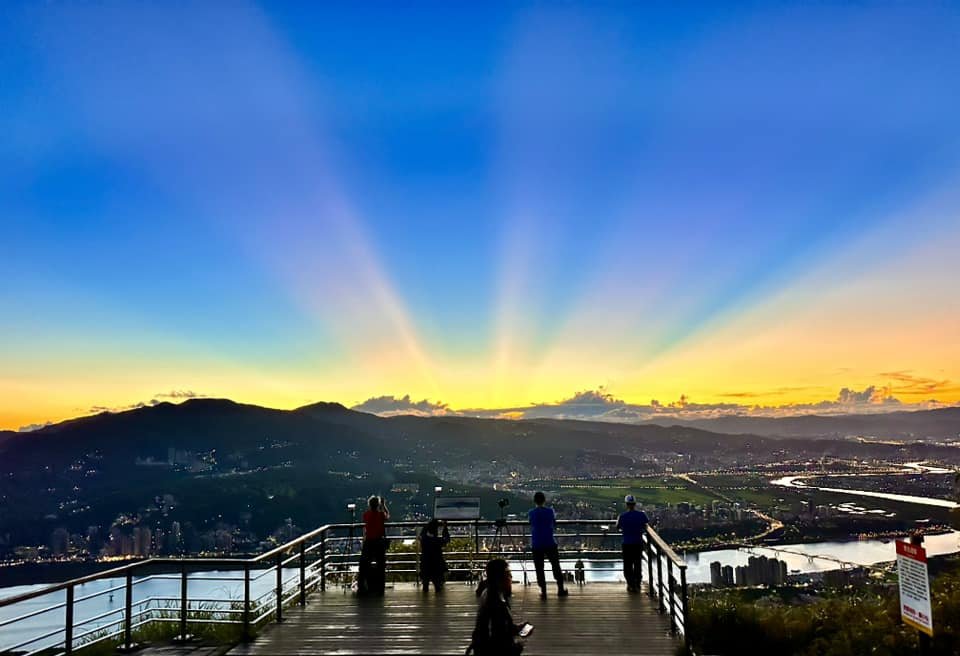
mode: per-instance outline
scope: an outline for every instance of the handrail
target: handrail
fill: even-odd
[[[101,579],[119,577],[135,570],[152,566],[165,564],[188,565],[192,564],[213,565],[241,565],[253,561],[249,559],[231,558],[179,558],[161,557],[143,560],[111,569],[98,572],[48,586],[43,589],[0,599],[0,608],[63,590],[72,586],[81,585]]]
[[[202,565],[206,566],[258,564],[280,555],[287,554],[290,550],[327,532],[339,529],[362,528],[363,523],[336,523],[322,526],[264,553],[248,559],[219,557],[209,558],[175,558],[167,557],[151,558],[95,573],[48,586],[40,590],[23,593],[15,596],[0,599],[0,608],[63,590],[71,586],[80,585],[104,578],[118,577],[132,571],[156,565]],[[647,526],[648,533],[660,549],[678,567],[685,568],[686,564],[660,536],[652,527]],[[452,520],[447,522],[449,526],[496,526],[499,520]],[[561,519],[556,522],[557,526],[578,525],[609,525],[612,520],[573,520]],[[402,521],[386,523],[386,527],[407,528],[416,528],[422,526],[423,522]],[[528,522],[520,520],[504,520],[507,526],[527,526]]]
[[[89,635],[91,631],[75,635],[73,630],[110,615],[125,611],[125,616],[103,627],[119,627],[107,632],[112,636],[121,635],[126,644],[130,644],[132,629],[154,620],[180,623],[180,633],[186,635],[186,623],[201,620],[190,616],[187,582],[188,571],[213,570],[224,567],[242,569],[241,576],[229,579],[243,583],[244,597],[242,609],[230,609],[229,614],[243,617],[235,623],[242,624],[244,637],[268,615],[281,622],[283,606],[298,598],[304,605],[307,592],[317,587],[324,591],[329,582],[349,574],[359,558],[353,545],[362,538],[362,523],[333,523],[321,526],[264,553],[248,558],[224,557],[149,558],[51,585],[0,600],[1,608],[66,590],[66,600],[44,609],[6,620],[4,626],[44,612],[66,608],[65,633],[65,653],[72,653],[74,640]],[[682,632],[686,641],[686,615],[687,611],[686,564],[656,531],[648,525],[643,553],[647,568],[649,595],[657,599],[661,612],[669,614],[672,633]],[[451,563],[467,565],[456,570],[477,570],[475,558],[455,559],[459,556],[487,554],[522,555],[529,551],[527,531],[518,531],[519,549],[489,549],[490,539],[500,536],[489,531],[495,527],[526,527],[529,522],[519,519],[448,520],[447,526],[470,530],[464,533],[474,542],[470,551],[450,551]],[[126,578],[126,583],[111,588],[110,592],[126,587],[126,610],[119,608],[92,618],[74,621],[73,604],[107,593],[103,591],[75,598],[75,586],[103,579]],[[132,607],[140,607],[145,600],[132,603],[132,587],[155,577],[181,580],[181,604],[165,610],[178,613],[178,617],[153,617],[147,608],[134,613]],[[557,520],[558,538],[604,538],[617,534],[610,519]],[[615,549],[605,549],[601,540],[599,548],[577,549],[578,555],[597,562],[617,561]],[[399,521],[385,523],[389,534],[406,539],[415,538],[417,534],[403,531],[422,527],[424,522]],[[397,553],[394,561],[402,568],[388,568],[391,573],[403,575],[418,572],[420,566],[403,568],[404,563],[414,564],[417,554]],[[276,571],[276,587],[251,598],[250,583]],[[178,568],[179,574],[153,574],[134,580],[134,573],[166,565]],[[572,533],[563,530],[573,526],[586,529]],[[306,554],[319,555],[307,565]],[[283,570],[300,571],[284,578]],[[30,642],[46,639],[48,635],[33,638]],[[163,597],[168,601],[177,602],[177,597]],[[334,535],[348,530],[350,536]],[[255,618],[252,611],[263,608]],[[561,553],[573,553],[561,546]],[[488,548],[481,549],[481,538]],[[276,605],[269,601],[275,595]]]

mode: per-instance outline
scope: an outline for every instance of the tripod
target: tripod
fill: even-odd
[[[500,505],[500,515],[499,519],[495,520],[495,533],[493,541],[493,545],[495,552],[502,555],[504,550],[503,545],[505,535],[514,551],[519,550],[521,569],[523,573],[523,582],[524,586],[529,585],[527,571],[525,565],[525,545],[512,533],[505,517],[505,505]]]

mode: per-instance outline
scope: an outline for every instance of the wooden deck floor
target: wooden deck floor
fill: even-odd
[[[469,642],[476,611],[474,588],[459,584],[449,584],[440,595],[423,593],[410,584],[399,584],[380,598],[358,598],[355,594],[337,589],[311,594],[306,607],[287,610],[283,624],[268,626],[255,641],[235,647],[229,654],[235,656],[340,654],[463,654]],[[515,586],[512,606],[516,621],[528,621],[537,627],[526,643],[524,654],[530,656],[569,653],[581,654],[667,656],[675,653],[680,641],[670,636],[667,618],[658,614],[654,604],[646,595],[628,594],[621,584],[593,583],[580,588],[573,586],[569,598],[556,598],[552,585],[548,600],[540,600],[536,586]]]

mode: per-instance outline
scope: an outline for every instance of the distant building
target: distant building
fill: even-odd
[[[715,587],[722,587],[723,583],[721,567],[721,563],[719,561],[715,561],[710,564],[711,581],[711,585]]]
[[[152,533],[149,527],[143,526],[135,526],[133,533],[134,548],[133,552],[135,556],[148,557],[152,552]]]
[[[749,585],[747,573],[748,573],[748,568],[745,566],[737,566],[735,569],[735,585],[740,586],[745,586]]]
[[[66,556],[69,549],[69,532],[64,528],[58,528],[51,534],[50,545],[51,554],[56,557],[59,556]]]
[[[736,573],[736,585],[751,586],[765,585],[770,586],[776,586],[785,584],[787,580],[787,567],[786,562],[778,559],[772,559],[762,556],[750,556],[747,565],[738,567]]]
[[[725,586],[731,587],[735,584],[734,571],[733,566],[727,565],[722,567],[722,580]]]
[[[171,524],[170,531],[167,537],[168,545],[168,552],[172,554],[178,554],[183,552],[183,542],[181,524],[177,521],[173,521]]]

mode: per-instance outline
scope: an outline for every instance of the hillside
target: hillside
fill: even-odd
[[[878,438],[901,439],[955,439],[960,437],[960,407],[917,411],[905,411],[875,414],[861,414],[830,416],[813,415],[776,418],[744,416],[730,416],[696,420],[667,419],[649,423],[653,425],[681,425],[726,434],[751,433],[770,436],[821,437],[869,436]]]
[[[67,421],[28,433],[4,433],[0,447],[0,544],[44,543],[58,526],[83,534],[90,526],[109,527],[125,517],[149,518],[167,527],[173,520],[212,530],[221,523],[263,536],[287,519],[306,525],[343,520],[345,503],[374,492],[389,491],[395,484],[414,491],[399,499],[406,511],[426,512],[434,485],[441,484],[448,490],[483,495],[486,505],[496,500],[493,483],[563,477],[596,477],[751,466],[789,460],[816,460],[825,457],[911,460],[956,458],[955,448],[926,444],[861,444],[853,440],[783,436],[793,430],[791,423],[773,423],[779,437],[709,431],[694,425],[635,425],[548,419],[518,421],[461,417],[379,416],[353,411],[338,404],[321,403],[285,411],[215,399],[192,399],[176,405],[168,403],[114,414],[106,413]],[[917,413],[897,413],[891,426],[917,425]],[[810,417],[800,424],[819,426],[823,418],[836,423],[840,418]],[[953,413],[940,413],[938,421],[949,427]],[[720,425],[730,431],[739,424],[728,422]],[[768,423],[749,422],[759,431]]]

